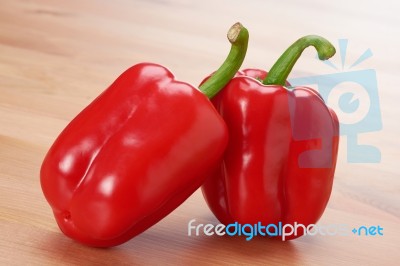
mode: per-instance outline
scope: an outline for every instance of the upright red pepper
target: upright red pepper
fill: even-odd
[[[304,49],[311,45],[317,49],[320,59],[326,59],[334,55],[336,49],[326,40],[317,36],[307,36],[300,39],[287,49],[268,74],[264,71],[251,69],[237,74],[213,100],[215,106],[227,124],[230,138],[223,162],[215,175],[208,178],[202,188],[204,196],[211,210],[222,223],[227,224],[237,222],[241,224],[255,224],[259,222],[264,225],[273,224],[302,224],[306,226],[317,222],[325,209],[331,192],[338,149],[339,133],[339,126],[336,114],[327,107],[318,93],[310,88],[303,87],[291,88],[283,86],[288,75]],[[295,238],[305,233],[301,227],[296,234],[285,239]]]
[[[176,80],[170,71],[159,65],[147,63],[138,64],[128,69],[106,90],[73,119],[56,140],[46,155],[41,168],[41,185],[45,196],[52,208],[58,225],[66,235],[78,241],[91,246],[106,247],[120,244],[149,228],[176,208],[196,190],[219,163],[226,146],[228,138],[226,125],[208,99],[226,84],[235,74],[243,61],[247,47],[248,31],[239,24],[235,24],[228,33],[232,48],[225,62],[212,78],[201,87],[206,96],[201,91],[186,83]]]

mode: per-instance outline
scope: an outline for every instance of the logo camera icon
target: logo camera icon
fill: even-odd
[[[289,81],[293,86],[306,85],[314,85],[330,108],[334,109],[339,118],[340,124],[340,135],[347,136],[347,161],[351,163],[378,163],[382,160],[380,151],[377,147],[370,145],[358,143],[358,135],[362,133],[378,131],[382,129],[382,124],[380,108],[376,74],[375,70],[371,69],[352,71],[341,71],[328,60],[323,62],[339,71],[337,73],[322,75],[304,77],[291,79]],[[341,39],[339,43],[340,52],[342,60],[342,66],[344,66],[347,44],[347,40]],[[355,63],[350,66],[350,68],[357,65],[373,55],[369,48]]]

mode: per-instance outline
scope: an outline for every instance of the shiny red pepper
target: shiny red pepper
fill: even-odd
[[[219,163],[228,141],[228,135],[226,125],[207,97],[211,97],[233,77],[243,61],[247,47],[248,31],[239,24],[235,24],[228,33],[228,38],[233,45],[225,62],[212,78],[201,87],[201,91],[186,83],[176,80],[170,71],[159,65],[148,63],[138,64],[128,69],[116,79],[114,83],[73,119],[58,137],[46,155],[41,168],[41,185],[44,194],[51,206],[60,229],[68,236],[89,246],[106,247],[120,244],[149,228],[176,208],[196,190]]]
[[[310,88],[302,87],[291,88],[283,86],[288,75],[304,49],[311,45],[317,49],[320,59],[326,59],[334,55],[336,49],[326,40],[317,36],[306,36],[294,43],[279,59],[268,74],[263,70],[252,69],[239,72],[213,100],[215,106],[227,124],[229,132],[229,143],[222,163],[216,173],[208,179],[202,187],[203,194],[211,210],[222,223],[256,224],[260,221],[262,225],[274,224],[279,228],[279,223],[291,225],[300,224],[307,226],[316,223],[323,213],[329,199],[332,187],[337,156],[339,136],[339,123],[334,111],[327,107],[318,93]],[[285,239],[293,239],[304,234],[304,227],[299,227],[296,234]],[[280,233],[272,230],[271,235]],[[285,232],[290,233],[288,227]]]

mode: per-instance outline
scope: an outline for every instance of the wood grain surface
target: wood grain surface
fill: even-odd
[[[315,0],[291,1],[234,0],[212,1],[155,0],[151,1],[118,0],[114,1],[96,0],[78,1],[23,0],[7,1],[1,0],[0,5],[0,265],[144,265],[153,264],[198,265],[220,264],[309,265],[397,265],[400,259],[399,246],[400,199],[399,140],[399,73],[400,21],[397,1],[319,1]],[[218,223],[207,207],[199,190],[166,218],[147,231],[123,245],[108,249],[99,249],[83,246],[64,236],[57,227],[50,208],[41,191],[39,180],[39,169],[45,153],[59,133],[76,114],[89,103],[129,66],[145,61],[160,63],[168,67],[178,79],[197,84],[209,73],[215,70],[225,57],[230,47],[225,35],[230,26],[240,20],[250,31],[249,51],[243,66],[268,69],[288,45],[301,36],[309,34],[320,34],[338,45],[338,39],[348,39],[348,48],[343,70],[340,52],[332,60],[339,68],[333,69],[316,60],[313,49],[306,50],[291,74],[291,78],[344,72],[368,48],[374,55],[357,66],[353,70],[373,69],[377,76],[380,109],[383,126],[381,130],[359,134],[358,143],[377,146],[381,153],[381,161],[377,163],[347,163],[347,136],[341,138],[339,158],[331,200],[319,224],[346,224],[353,227],[381,225],[384,236],[306,236],[290,242],[282,242],[259,238],[247,241],[243,238],[195,236],[187,236],[187,224],[193,218],[199,223]]]

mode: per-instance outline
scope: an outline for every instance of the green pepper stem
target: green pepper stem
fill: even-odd
[[[336,51],[333,45],[329,41],[322,37],[315,35],[309,35],[299,39],[290,46],[280,57],[272,67],[269,72],[267,76],[263,81],[263,85],[284,85],[287,79],[290,72],[300,56],[305,49],[310,46],[314,46],[318,53],[319,60],[324,60],[328,59],[334,55]]]
[[[214,97],[235,75],[239,69],[244,60],[247,50],[249,34],[246,28],[240,23],[235,23],[229,30],[227,34],[228,39],[231,44],[231,48],[229,53],[227,57],[223,63],[215,73],[204,83],[199,87],[202,92],[209,98]]]

